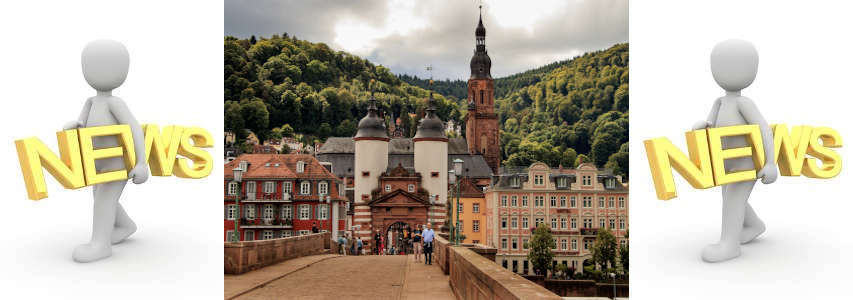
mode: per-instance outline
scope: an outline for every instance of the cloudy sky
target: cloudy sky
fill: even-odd
[[[431,64],[435,79],[467,79],[470,74],[469,64],[474,48],[474,32],[478,18],[478,0],[362,0],[340,1],[276,0],[225,0],[225,34],[243,38],[253,35],[267,37],[285,32],[312,42],[323,42],[335,49],[349,52],[390,68],[394,74],[412,74],[423,78],[430,76],[424,67]],[[559,60],[570,58],[586,52],[606,48],[616,43],[628,42],[628,0],[483,0],[483,21],[487,30],[486,45],[493,62],[492,75],[498,77],[509,75]]]

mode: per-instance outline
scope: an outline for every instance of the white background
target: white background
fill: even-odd
[[[0,250],[0,289],[3,299],[30,299],[115,298],[217,299],[222,296],[222,145],[222,50],[223,6],[220,1],[103,1],[99,2],[59,1],[48,3],[33,1],[15,1],[0,8],[0,31],[3,41],[0,50],[0,101],[2,105],[0,159],[3,192],[0,220],[2,231]],[[28,201],[15,151],[14,139],[36,136],[57,152],[55,134],[65,122],[76,119],[87,97],[95,93],[86,83],[80,69],[80,53],[86,42],[98,38],[111,38],[123,42],[129,50],[131,59],[128,79],[114,94],[124,99],[140,122],[167,125],[199,126],[212,132],[215,144],[213,173],[206,179],[194,180],[171,177],[152,177],[142,185],[127,184],[121,202],[140,229],[125,243],[113,247],[112,258],[88,264],[74,263],[71,258],[73,247],[89,241],[92,218],[91,188],[64,190],[47,172],[49,197],[39,201]]]
[[[850,234],[853,206],[850,195],[851,127],[851,79],[853,44],[853,19],[849,14],[853,9],[848,2],[721,1],[632,1],[630,9],[631,77],[631,204],[631,297],[637,299],[849,299],[851,272],[853,268],[853,239]],[[675,172],[678,198],[667,201],[656,200],[642,140],[665,136],[686,153],[684,134],[697,121],[706,119],[714,100],[725,93],[715,83],[710,73],[709,54],[715,43],[729,38],[740,38],[752,41],[758,49],[760,60],[757,80],[742,94],[753,99],[768,122],[792,125],[827,126],[838,130],[849,144],[839,150],[846,168],[837,178],[822,180],[799,177],[782,177],[771,185],[756,184],[750,202],[767,226],[767,232],[756,241],[743,247],[741,257],[722,263],[710,264],[700,261],[702,247],[719,240],[721,212],[721,189],[695,190]]]

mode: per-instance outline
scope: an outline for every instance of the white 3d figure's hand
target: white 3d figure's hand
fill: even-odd
[[[148,178],[149,174],[149,170],[147,164],[137,164],[128,174],[128,178],[132,179],[134,184],[140,184],[145,182]]]
[[[762,183],[769,184],[775,182],[777,178],[778,174],[776,165],[772,163],[768,163],[756,174],[757,178],[761,178]]]
[[[67,130],[76,129],[84,126],[81,125],[80,122],[75,120],[67,123],[63,126],[63,130]]]
[[[699,121],[694,124],[692,130],[699,130],[704,129],[710,127],[711,124],[707,121],[703,120],[701,121]]]

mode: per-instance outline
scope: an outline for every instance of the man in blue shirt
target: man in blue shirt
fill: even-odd
[[[431,223],[428,223],[423,233],[424,244],[425,264],[431,265],[432,252],[433,248],[434,232],[431,227]]]

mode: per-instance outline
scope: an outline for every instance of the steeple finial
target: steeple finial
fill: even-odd
[[[371,78],[370,83],[370,96],[368,110],[368,115],[371,117],[376,117],[378,109],[376,105],[376,99],[374,95],[375,85],[375,80]]]

